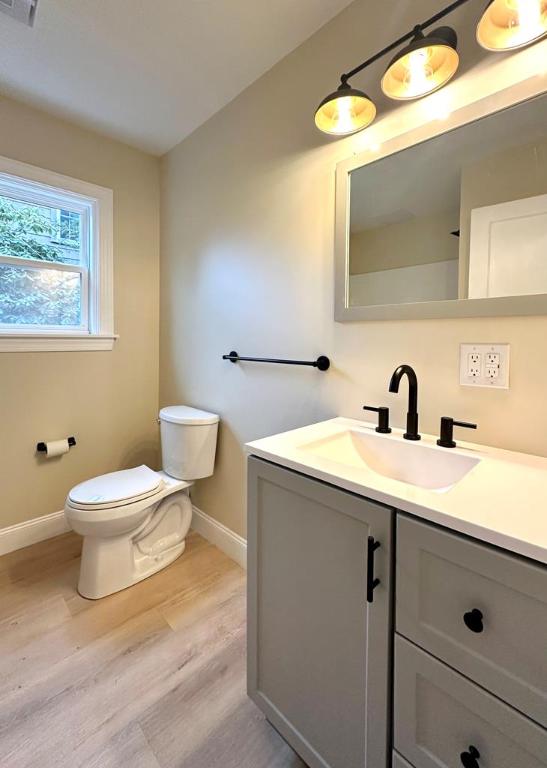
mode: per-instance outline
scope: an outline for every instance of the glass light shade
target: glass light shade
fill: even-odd
[[[477,27],[477,40],[482,47],[490,51],[507,51],[522,47],[539,40],[547,34],[547,0],[492,0],[485,11]]]
[[[346,136],[362,130],[372,123],[376,115],[376,108],[374,104],[366,94],[343,83],[339,89],[325,98],[318,107],[315,114],[315,123],[318,129],[327,134],[337,136]]]
[[[418,34],[411,43],[399,52],[390,63],[381,81],[382,91],[390,98],[398,100],[407,100],[419,98],[435,91],[447,84],[457,71],[459,64],[459,57],[456,49],[457,43],[456,33],[450,27],[442,27],[425,36]]]

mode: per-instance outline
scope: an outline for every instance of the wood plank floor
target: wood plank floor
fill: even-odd
[[[0,557],[0,765],[4,768],[295,768],[305,766],[245,696],[245,575],[241,568],[195,533],[189,535],[186,553],[167,569],[129,589],[99,601],[85,600],[76,593],[81,540],[72,533]]]

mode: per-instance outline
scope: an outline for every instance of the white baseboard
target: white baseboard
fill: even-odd
[[[192,528],[198,533],[216,546],[246,570],[247,565],[247,541],[236,533],[194,506],[193,513]]]
[[[42,517],[29,520],[0,530],[0,556],[64,533],[70,530],[63,511],[59,511]],[[242,567],[246,569],[247,553],[247,543],[245,539],[194,506],[193,513],[192,528],[197,532],[224,552]]]
[[[29,520],[0,530],[0,555],[8,553],[64,533],[70,530],[63,511],[59,511],[42,517]]]

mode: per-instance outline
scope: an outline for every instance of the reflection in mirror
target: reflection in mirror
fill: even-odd
[[[349,306],[364,306],[538,294],[547,294],[547,99],[545,95],[502,111],[356,169],[350,173],[349,264]]]

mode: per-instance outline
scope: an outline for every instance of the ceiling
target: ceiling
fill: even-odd
[[[180,141],[349,4],[350,0],[279,0],[272,2],[248,0],[76,0],[39,0],[34,27],[30,28],[0,13],[0,49],[2,53],[0,92],[44,109],[155,154],[162,154]]]

